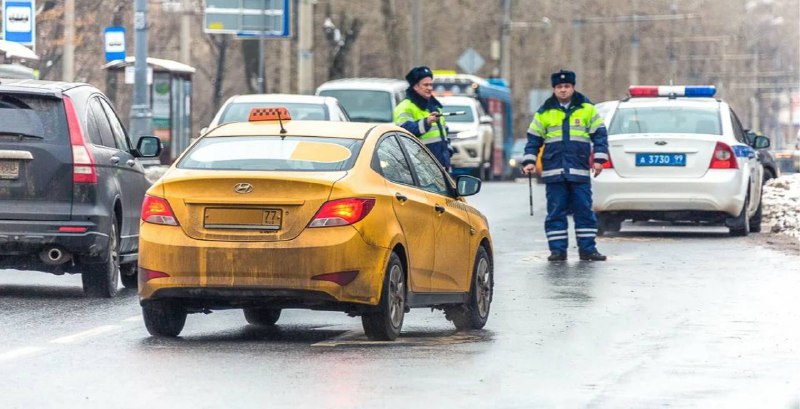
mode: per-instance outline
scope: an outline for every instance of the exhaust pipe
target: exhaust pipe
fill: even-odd
[[[71,254],[65,251],[58,247],[50,247],[43,250],[39,253],[40,260],[48,265],[57,266],[65,263],[71,260],[72,258]]]

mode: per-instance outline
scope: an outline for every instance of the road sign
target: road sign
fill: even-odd
[[[104,28],[104,37],[106,61],[108,62],[116,60],[124,60],[126,56],[125,28],[121,26],[112,26]]]
[[[243,37],[273,37],[284,38],[290,36],[289,0],[207,0],[204,15],[204,33],[233,34]]]
[[[35,9],[34,0],[4,0],[3,5],[3,39],[7,41],[34,46],[35,44],[35,16],[34,11]]]
[[[458,66],[463,69],[466,74],[474,74],[478,72],[485,62],[478,52],[471,48],[468,48],[459,58],[457,61]]]

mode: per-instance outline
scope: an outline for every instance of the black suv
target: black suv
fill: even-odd
[[[119,280],[126,287],[136,287],[139,221],[144,193],[150,185],[137,158],[158,156],[161,150],[160,139],[152,136],[141,137],[135,149],[131,148],[129,137],[108,100],[98,89],[86,84],[27,80],[0,79],[0,267],[50,272],[55,274],[80,273],[85,295],[96,297],[110,297],[116,294]]]

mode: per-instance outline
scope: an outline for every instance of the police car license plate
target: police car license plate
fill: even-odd
[[[17,179],[19,175],[19,161],[12,160],[10,161],[0,161],[0,179]]]
[[[665,154],[661,153],[636,153],[636,166],[686,166],[686,157],[685,153],[669,153]]]

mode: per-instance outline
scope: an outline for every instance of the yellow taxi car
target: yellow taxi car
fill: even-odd
[[[493,261],[492,242],[486,218],[463,199],[480,191],[481,181],[466,175],[452,180],[419,140],[395,125],[339,122],[290,121],[286,108],[254,109],[248,122],[223,124],[209,131],[190,146],[148,191],[142,208],[139,255],[139,293],[146,329],[154,336],[177,336],[183,329],[187,314],[220,309],[243,309],[246,320],[253,325],[275,325],[283,308],[343,311],[352,316],[361,316],[364,331],[371,340],[394,340],[399,334],[408,308],[425,307],[441,308],[458,329],[481,329],[487,321],[493,292]]]

